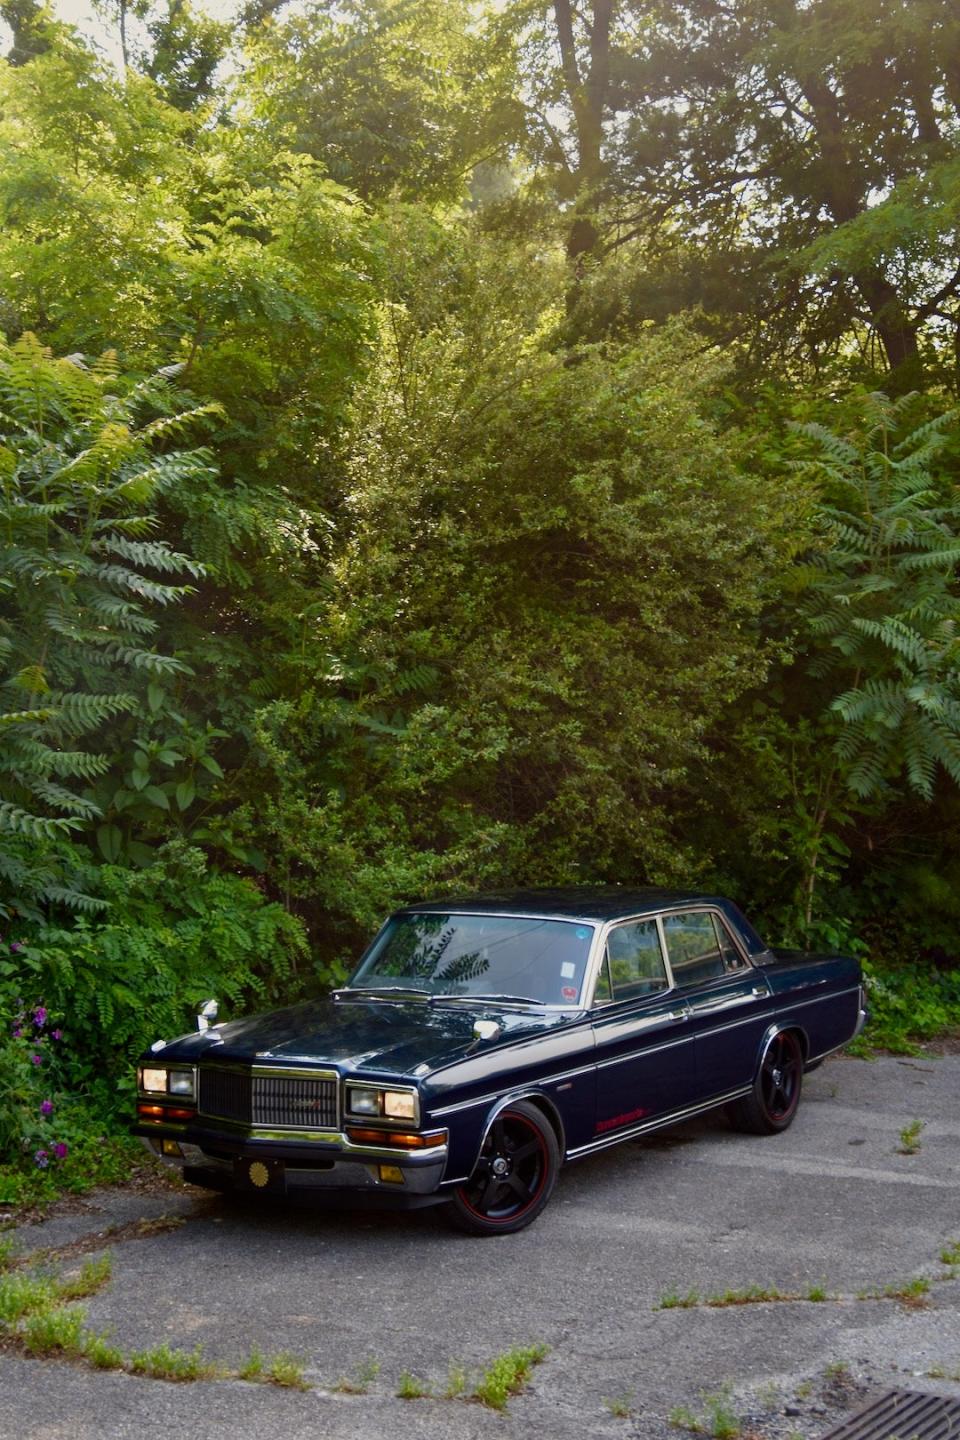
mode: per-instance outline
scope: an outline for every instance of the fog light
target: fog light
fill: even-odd
[[[176,1141],[169,1139],[162,1140],[162,1152],[165,1156],[182,1158],[183,1153],[180,1146]]]
[[[379,1167],[379,1177],[381,1182],[385,1182],[397,1184],[404,1184],[404,1178],[403,1173],[399,1166],[381,1164]]]

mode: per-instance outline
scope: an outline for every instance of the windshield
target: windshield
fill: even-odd
[[[592,925],[564,921],[484,915],[458,915],[415,913],[392,917],[349,984],[354,987],[419,989],[432,996],[495,997],[555,1005],[572,1005],[578,1000],[593,934]]]

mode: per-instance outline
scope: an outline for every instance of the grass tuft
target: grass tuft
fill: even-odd
[[[82,1356],[91,1367],[98,1370],[119,1370],[125,1368],[125,1362],[121,1351],[109,1343],[106,1336],[85,1332],[81,1338]]]
[[[110,1281],[112,1274],[112,1257],[108,1251],[98,1259],[85,1262],[77,1275],[67,1277],[57,1282],[56,1291],[58,1298],[64,1301],[69,1301],[90,1297],[106,1286]]]
[[[449,1368],[447,1384],[443,1393],[445,1399],[454,1399],[463,1397],[467,1383],[467,1374],[465,1368],[460,1364],[452,1363]]]
[[[73,1356],[83,1354],[83,1330],[85,1311],[78,1307],[57,1307],[38,1311],[26,1317],[18,1332],[19,1337],[28,1353],[34,1356],[59,1354]]]
[[[666,1310],[677,1308],[695,1308],[702,1302],[697,1290],[691,1290],[682,1295],[676,1292],[670,1292],[662,1296],[655,1309]]]
[[[706,1414],[701,1416],[685,1406],[675,1407],[668,1416],[669,1423],[676,1428],[699,1434],[709,1434],[716,1440],[736,1440],[741,1434],[741,1424],[730,1403],[731,1388],[727,1385],[716,1392],[703,1394],[702,1398]]]
[[[380,1363],[372,1358],[363,1363],[355,1377],[344,1376],[340,1378],[333,1388],[337,1393],[362,1395],[367,1393],[370,1386],[380,1373]]]
[[[54,1281],[49,1277],[14,1272],[0,1275],[0,1324],[9,1326],[28,1315],[50,1309],[57,1301],[57,1291]]]
[[[267,1358],[265,1364],[265,1375],[268,1382],[279,1387],[306,1390],[310,1388],[305,1379],[303,1364],[287,1352],[282,1352]]]
[[[258,1348],[254,1347],[237,1372],[239,1379],[250,1381],[258,1381],[262,1379],[264,1367],[263,1357]]]
[[[603,1405],[611,1415],[617,1418],[630,1418],[632,1411],[633,1396],[632,1392],[627,1392],[622,1395],[603,1399]]]
[[[172,1348],[165,1343],[152,1349],[131,1354],[127,1367],[131,1373],[171,1381],[184,1382],[212,1378],[217,1374],[216,1367],[203,1360],[201,1345],[190,1352]]]
[[[941,1252],[939,1258],[942,1264],[949,1267],[960,1266],[960,1240],[949,1242]]]
[[[529,1347],[512,1349],[497,1357],[483,1374],[472,1393],[472,1397],[493,1409],[505,1410],[508,1397],[519,1393],[527,1383],[532,1369],[545,1358],[550,1348],[545,1345],[539,1344]]]
[[[431,1393],[430,1388],[426,1383],[407,1371],[403,1371],[400,1375],[396,1392],[396,1397],[404,1399],[415,1399],[428,1397]]]
[[[913,1121],[899,1132],[900,1143],[896,1152],[905,1155],[912,1155],[918,1153],[921,1148],[920,1136],[925,1126],[925,1122],[919,1119]]]

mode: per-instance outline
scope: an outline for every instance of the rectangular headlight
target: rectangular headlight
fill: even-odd
[[[169,1070],[169,1093],[175,1095],[193,1097],[194,1093],[194,1075],[192,1070]]]
[[[347,1109],[354,1114],[377,1116],[380,1114],[380,1093],[377,1089],[369,1088],[349,1087],[347,1093]]]
[[[145,1092],[167,1094],[167,1070],[163,1068],[144,1067],[141,1072],[141,1089]]]
[[[419,1121],[417,1098],[413,1093],[407,1092],[386,1090],[384,1094],[384,1114],[391,1118],[411,1120],[415,1123]]]

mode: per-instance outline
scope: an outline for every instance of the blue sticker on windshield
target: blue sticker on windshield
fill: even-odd
[[[578,926],[575,931],[576,938],[579,940],[589,939],[591,931],[588,927]]]

